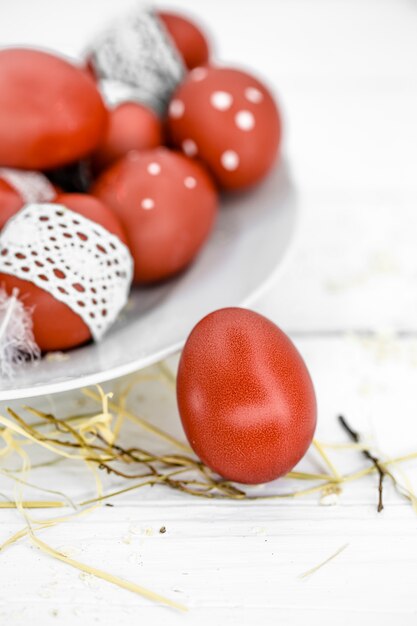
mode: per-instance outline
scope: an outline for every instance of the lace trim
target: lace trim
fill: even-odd
[[[185,68],[181,57],[164,25],[152,9],[139,8],[133,11],[104,32],[93,45],[90,54],[90,60],[96,74],[99,78],[103,95],[109,104],[113,106],[123,101],[130,100],[137,101],[153,109],[160,115],[164,115],[173,92],[185,76]]]
[[[37,172],[25,171],[7,168],[0,168],[0,178],[9,184],[13,189],[19,193],[25,204],[31,203],[46,202],[52,201],[56,197],[56,192],[53,186],[45,176]]]
[[[63,302],[79,315],[90,329],[94,339],[99,340],[113,323],[127,301],[133,272],[133,263],[128,248],[115,236],[99,225],[62,205],[54,204],[30,204],[17,213],[6,225],[0,236],[0,271],[31,282],[50,293],[55,298]]]

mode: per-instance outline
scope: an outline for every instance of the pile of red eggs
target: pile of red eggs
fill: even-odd
[[[5,371],[4,360],[20,359],[22,353],[68,349],[104,335],[126,303],[132,283],[149,284],[172,278],[188,266],[206,242],[215,222],[221,191],[240,191],[261,181],[270,170],[279,152],[281,129],[279,113],[269,90],[249,73],[213,64],[205,35],[193,22],[181,16],[141,9],[105,30],[90,47],[81,67],[52,54],[30,49],[4,49],[0,53],[0,374]],[[187,341],[180,361],[177,390],[179,411],[190,444],[202,460],[227,479],[250,483],[269,481],[289,471],[305,453],[313,436],[316,420],[315,394],[307,368],[293,344],[273,323],[254,312],[230,308],[211,313],[194,328]]]
[[[0,268],[0,286],[9,296],[16,293],[32,319],[34,339],[42,351],[63,350],[82,344],[103,334],[97,327],[97,315],[106,318],[105,331],[126,303],[131,282],[146,285],[171,278],[189,265],[206,242],[215,222],[221,191],[242,190],[261,181],[270,170],[279,152],[281,132],[280,116],[273,98],[263,83],[244,71],[213,65],[206,36],[193,22],[183,16],[142,10],[129,23],[129,38],[126,33],[126,22],[103,32],[89,48],[83,64],[78,66],[52,53],[31,49],[4,49],[0,51]],[[106,289],[106,280],[113,281],[112,297],[101,299],[96,295]],[[93,239],[101,236],[104,245],[97,245],[89,263]],[[78,216],[62,223],[62,210]],[[135,38],[130,48],[125,43],[133,34]],[[119,291],[113,282],[125,281]],[[117,96],[108,96],[115,84]],[[56,236],[55,228],[66,229]],[[150,71],[149,59],[156,65]],[[51,205],[58,207],[51,215]]]

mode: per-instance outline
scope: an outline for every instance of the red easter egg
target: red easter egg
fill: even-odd
[[[70,209],[99,224],[111,233],[117,236],[123,243],[127,244],[126,234],[120,221],[113,211],[100,200],[93,195],[78,193],[62,193],[57,195],[55,203],[63,205]]]
[[[100,95],[92,78],[83,70],[56,56],[42,51],[25,49],[5,49],[0,51],[0,165],[28,169],[47,169],[66,164],[86,156],[94,150],[101,140],[106,129],[107,113]]]
[[[292,469],[304,455],[312,441],[316,424],[316,402],[314,388],[304,361],[291,341],[274,323],[257,313],[239,308],[225,308],[209,314],[195,326],[187,340],[180,359],[177,382],[178,407],[187,438],[197,455],[210,467],[226,479],[249,484],[263,483],[284,475]]]
[[[258,80],[246,72],[227,68],[196,68],[191,72],[175,94],[169,109],[169,129],[173,142],[189,156],[199,156],[209,168],[220,185],[225,189],[236,190],[244,188],[259,182],[271,169],[279,150],[281,138],[281,120],[276,104],[267,88]]]
[[[0,170],[0,230],[4,227],[5,223],[26,204],[32,202],[47,202],[52,201],[55,197],[56,191],[52,184],[42,174],[35,172],[18,172],[15,170],[8,170],[4,168]]]
[[[162,144],[163,140],[162,124],[157,115],[147,107],[138,103],[126,102],[119,105],[109,112],[109,124],[104,139],[93,156],[95,168],[100,170],[108,166],[132,150],[144,150],[154,148]]]
[[[203,167],[196,162],[165,148],[160,148],[146,152],[132,152],[103,173],[91,191],[106,203],[119,217],[126,231],[130,249],[135,263],[135,281],[147,283],[165,279],[179,272],[189,264],[198,252],[210,233],[217,213],[218,198],[213,182]]]
[[[23,280],[10,274],[0,273],[0,286],[4,288],[8,294],[12,294],[14,289],[18,289],[22,303],[32,311],[33,331],[35,340],[40,349],[45,352],[69,349],[85,343],[91,339],[91,331],[82,318],[65,303],[54,298],[52,294],[29,281]],[[122,240],[125,239],[124,231],[115,215],[104,204],[94,197],[83,194],[61,194],[57,196],[56,203],[65,206],[102,226]]]
[[[206,64],[209,58],[209,48],[206,37],[198,26],[191,20],[183,16],[167,12],[161,12],[159,10],[157,14],[170,34],[188,69],[192,69],[195,67]]]

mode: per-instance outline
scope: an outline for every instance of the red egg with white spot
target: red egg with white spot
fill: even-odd
[[[94,150],[101,140],[107,126],[107,112],[93,79],[82,69],[57,56],[37,50],[23,49],[5,49],[0,51],[0,165],[15,168],[40,170],[54,168],[87,156]]]
[[[117,214],[126,230],[129,246],[135,262],[135,282],[150,283],[168,278],[181,271],[194,259],[211,232],[217,212],[218,196],[210,176],[200,164],[180,154],[164,148],[159,148],[151,151],[131,153],[103,173],[94,186],[92,192],[109,206]]]
[[[238,190],[260,182],[271,169],[279,152],[281,140],[281,121],[278,108],[269,90],[257,79],[245,72],[228,68],[199,67],[192,70],[175,94],[170,104],[168,118],[169,131],[173,142],[189,156],[197,156],[203,160],[217,181],[224,189]]]
[[[54,187],[43,174],[36,172],[20,171],[7,168],[0,168],[0,231],[6,222],[26,204],[34,202],[50,202],[56,197],[56,191]]]
[[[92,339],[93,335],[92,328],[96,328],[99,315],[105,318],[114,313],[111,309],[112,303],[106,301],[116,293],[110,287],[115,280],[128,281],[130,256],[126,247],[124,231],[116,215],[97,198],[84,194],[59,194],[54,203],[28,205],[8,223],[0,236],[0,286],[10,295],[17,290],[20,300],[31,313],[35,341],[42,351],[64,350],[78,346]],[[80,249],[80,243],[98,236],[96,230],[99,236],[94,251]],[[113,268],[117,266],[120,276],[103,267],[102,258],[108,258]],[[40,230],[31,229],[37,220]],[[14,220],[20,220],[19,226],[13,227]],[[30,211],[30,215],[22,219],[24,213]],[[64,240],[68,247],[62,252]],[[14,233],[15,239],[11,238],[10,232]],[[28,222],[29,230],[25,229]],[[83,264],[86,269],[83,274]]]
[[[163,143],[163,134],[161,121],[154,111],[139,103],[131,102],[124,102],[109,111],[109,125],[101,143],[93,156],[93,162],[96,170],[102,170],[132,150],[145,150],[155,148]]]
[[[193,21],[183,15],[176,14],[162,11],[158,11],[157,13],[175,44],[182,57],[187,68],[192,69],[196,67],[207,63],[209,58],[209,46],[205,35],[200,27]]]

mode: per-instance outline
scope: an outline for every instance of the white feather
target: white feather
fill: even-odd
[[[30,312],[18,298],[18,290],[14,290],[10,297],[4,290],[0,288],[0,377],[9,378],[13,375],[18,366],[30,360],[34,360],[40,357],[40,350],[35,341],[33,335],[32,320]]]

